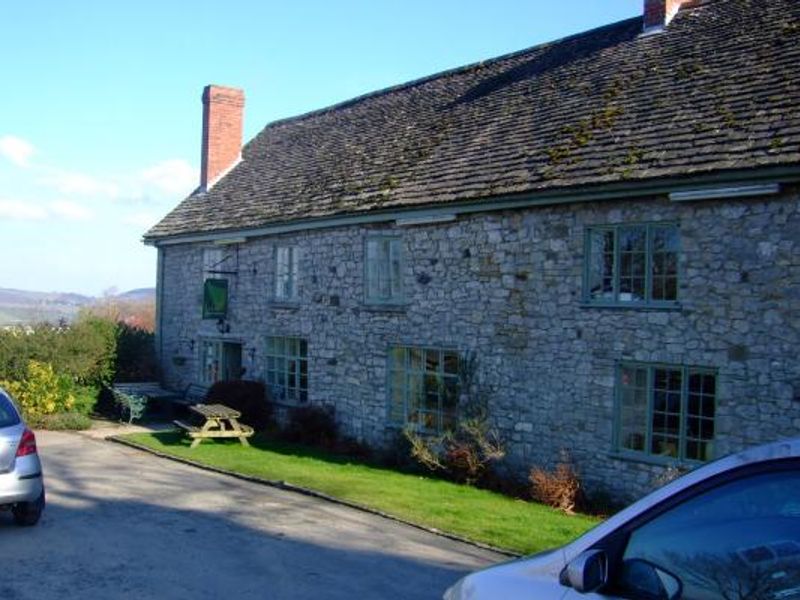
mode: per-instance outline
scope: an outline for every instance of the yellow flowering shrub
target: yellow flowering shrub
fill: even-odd
[[[57,374],[50,364],[31,360],[26,365],[23,379],[16,381],[2,381],[0,385],[14,397],[29,424],[36,426],[42,422],[45,416],[56,413],[69,412],[75,406],[74,385],[71,379],[67,376]]]

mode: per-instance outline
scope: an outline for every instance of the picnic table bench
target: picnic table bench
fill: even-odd
[[[197,404],[189,406],[189,410],[205,419],[204,425],[198,427],[179,420],[172,421],[176,426],[184,430],[192,440],[190,448],[195,448],[203,439],[222,438],[238,438],[242,445],[249,446],[247,438],[253,435],[254,431],[252,427],[239,423],[238,419],[241,417],[241,413],[227,406],[220,404]]]

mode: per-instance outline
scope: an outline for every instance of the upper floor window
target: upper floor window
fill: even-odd
[[[717,379],[714,370],[680,366],[623,363],[619,366],[617,385],[617,414],[616,429],[617,445],[620,450],[679,459],[704,461],[712,458],[717,392]]]
[[[389,413],[390,421],[400,424],[412,426],[422,431],[441,432],[455,427],[460,382],[459,365],[459,355],[455,351],[432,348],[404,347],[395,347],[389,351],[389,384],[390,402]]]
[[[612,305],[642,305],[655,306],[674,305],[678,299],[678,254],[680,247],[679,229],[676,224],[643,224],[594,227],[588,230],[586,241],[585,286],[585,300],[590,303]]]
[[[300,254],[299,249],[295,246],[283,245],[276,247],[275,252],[276,257],[275,280],[275,299],[283,301],[292,301],[297,300],[298,296],[299,262]]]
[[[203,249],[203,274],[204,280],[210,278],[216,278],[221,270],[223,270],[223,265],[225,262],[225,255],[222,247],[210,247]]]
[[[366,240],[366,252],[365,271],[366,287],[365,294],[367,302],[384,303],[394,303],[401,302],[403,298],[402,279],[402,239],[393,237],[374,237]]]

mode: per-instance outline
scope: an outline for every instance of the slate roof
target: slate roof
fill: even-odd
[[[146,240],[193,233],[238,230],[301,220],[591,186],[611,182],[636,182],[682,175],[800,164],[800,3],[796,0],[701,0],[684,7],[664,32],[643,37],[641,17],[627,20],[578,35],[371,94],[323,110],[269,124],[243,148],[243,161],[206,193],[193,193],[146,234]]]

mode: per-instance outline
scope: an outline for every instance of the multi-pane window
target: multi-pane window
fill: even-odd
[[[223,269],[223,265],[225,262],[225,255],[222,247],[211,247],[203,249],[203,274],[205,279],[217,277],[219,272]]]
[[[308,399],[308,345],[306,340],[293,337],[268,337],[266,349],[266,381],[273,401],[295,403],[305,403]]]
[[[384,303],[400,302],[403,298],[402,281],[402,248],[401,239],[388,237],[367,238],[365,267],[366,289],[365,293],[367,302]]]
[[[389,351],[389,388],[390,398],[389,417],[392,422],[411,425],[421,431],[440,432],[451,429],[455,426],[460,381],[459,372],[459,357],[457,352],[433,348],[403,347],[394,347]]]
[[[275,296],[276,300],[287,301],[297,300],[298,294],[299,262],[299,249],[295,246],[277,246],[275,250],[276,259],[275,280]]]
[[[586,248],[586,275],[585,298],[590,303],[623,305],[627,304],[666,305],[674,304],[678,299],[678,254],[680,247],[679,228],[674,224],[647,224],[643,225],[596,227],[588,230]]]
[[[713,370],[688,367],[624,363],[619,366],[617,388],[617,439],[620,450],[640,452],[645,454],[689,460],[709,460],[712,456],[715,422],[716,396],[716,375]]]

